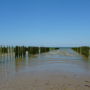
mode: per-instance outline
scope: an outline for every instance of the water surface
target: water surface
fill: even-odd
[[[30,80],[33,82],[33,81],[35,81],[35,80],[41,80],[45,78],[45,80],[49,80],[49,79],[51,80],[54,80],[54,81],[57,80],[58,81],[57,79],[58,76],[58,79],[60,78],[64,78],[65,79],[65,77],[68,77],[70,81],[71,80],[70,78],[75,79],[75,80],[79,80],[80,79],[82,81],[83,80],[83,83],[85,80],[89,80],[90,81],[89,75],[90,76],[90,63],[89,62],[90,60],[82,56],[71,49],[68,48],[67,49],[59,49],[59,50],[54,50],[47,53],[37,54],[37,55],[30,55],[30,56],[28,56],[28,52],[27,52],[25,57],[15,58],[15,55],[14,54],[5,54],[0,56],[0,82],[3,85],[3,82],[6,82],[10,84],[9,80],[12,80],[12,78],[16,78],[13,80],[13,83],[15,83],[15,81],[14,81],[15,79],[18,79],[17,81],[19,82],[18,80],[19,80],[19,78],[23,77],[24,80],[27,80],[30,79]],[[11,87],[7,89],[8,90],[13,86],[10,85]],[[1,90],[5,90],[0,86],[1,87]],[[50,79],[51,77],[54,77],[53,79]],[[83,79],[82,80],[80,79],[81,76]],[[33,80],[31,80],[31,78],[33,78]],[[89,90],[90,88],[85,90]],[[22,85],[21,83],[19,86]],[[60,88],[63,87],[61,86]],[[85,77],[85,79],[83,77]],[[17,90],[19,90],[19,88]],[[36,89],[39,90],[39,89]],[[77,79],[77,78],[79,78]],[[29,78],[28,77],[29,77]],[[28,79],[27,78],[28,78]],[[21,79],[20,80],[21,80]],[[64,80],[65,81],[65,80]],[[29,81],[28,81],[29,82]],[[77,81],[76,81],[77,82]],[[59,83],[59,82],[58,82]],[[65,83],[65,82],[64,82]],[[27,84],[28,84],[28,83]],[[5,85],[4,85],[5,86]],[[32,86],[32,85],[31,85]],[[86,86],[87,87],[87,86]],[[6,89],[5,89],[6,90]],[[63,90],[64,90],[64,89]]]

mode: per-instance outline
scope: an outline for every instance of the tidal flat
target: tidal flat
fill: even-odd
[[[28,56],[28,51],[25,56],[25,57],[14,58],[16,57],[13,55],[4,55],[0,56],[0,90],[90,90],[90,59],[88,59],[84,57],[78,53],[69,48],[65,48],[57,50],[52,50],[48,52],[34,55]]]

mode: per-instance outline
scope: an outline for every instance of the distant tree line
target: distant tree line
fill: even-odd
[[[25,56],[26,51],[28,51],[28,53],[33,55],[38,54],[39,54],[39,50],[41,54],[42,53],[48,52],[52,49],[59,49],[57,48],[44,47],[29,47],[31,46],[27,47],[21,46],[17,46],[14,48],[15,56]]]
[[[14,46],[16,47],[11,46],[13,47],[9,46],[4,47],[6,46],[0,46],[0,53],[4,54],[5,53],[14,52],[15,53],[15,57],[21,57],[26,55],[26,51],[28,51],[28,53],[33,55],[41,53],[50,52],[48,51],[58,49],[60,48],[48,47],[34,47],[28,46],[30,47],[20,46]]]
[[[73,50],[87,57],[89,57],[90,51],[90,47],[83,46],[85,47],[76,47],[72,48]]]
[[[0,46],[0,53],[8,53],[8,51],[7,47],[4,46]]]

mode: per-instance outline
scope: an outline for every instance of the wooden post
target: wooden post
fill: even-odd
[[[39,48],[39,55],[41,53],[40,46]]]

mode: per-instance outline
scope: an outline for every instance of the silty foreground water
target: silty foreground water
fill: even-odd
[[[89,62],[90,60],[82,56],[71,49],[67,48],[58,50],[53,50],[49,52],[35,55],[30,55],[29,56],[27,51],[25,57],[23,57],[15,58],[14,52],[13,54],[5,54],[0,56],[0,90],[36,90],[90,90],[90,64]]]

